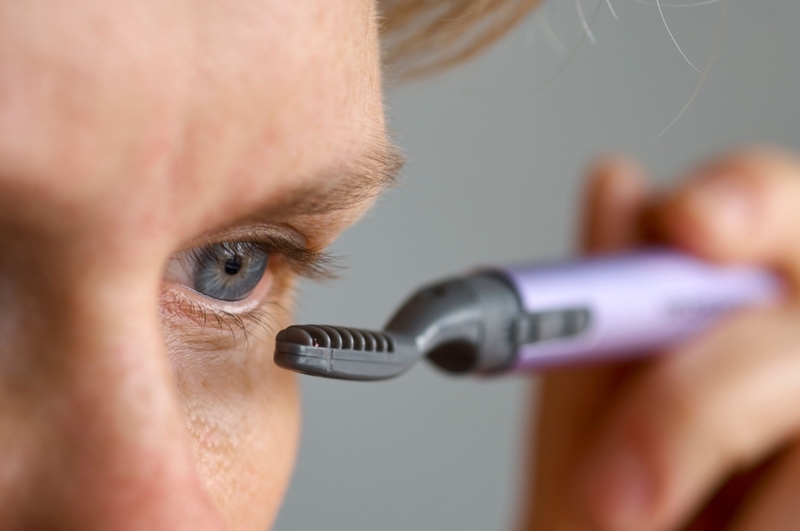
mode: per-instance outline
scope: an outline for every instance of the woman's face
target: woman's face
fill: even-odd
[[[382,109],[374,1],[264,0],[0,0],[0,529],[161,530],[269,529],[291,473],[298,433],[298,402],[295,378],[272,364],[272,336],[289,321],[293,277],[319,270],[320,250],[361,215],[398,167],[398,158],[387,140]]]

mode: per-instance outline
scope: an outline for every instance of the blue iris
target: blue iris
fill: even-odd
[[[197,253],[192,274],[193,289],[209,297],[226,301],[237,301],[245,298],[254,290],[263,277],[267,268],[270,254],[259,246],[246,242],[211,244]]]

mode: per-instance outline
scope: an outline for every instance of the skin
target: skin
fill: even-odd
[[[787,151],[758,147],[733,150],[712,158],[693,169],[675,190],[657,193],[648,185],[644,169],[628,158],[606,157],[590,170],[583,247],[593,254],[620,250],[655,241],[678,247],[713,261],[754,264],[779,271],[787,281],[786,299],[774,307],[739,313],[706,334],[653,359],[604,367],[555,372],[543,378],[542,409],[535,428],[540,437],[530,474],[534,497],[523,529],[540,530],[664,531],[673,530],[787,531],[796,529],[800,516],[797,499],[800,483],[800,414],[796,406],[800,397],[800,301],[797,296],[800,277],[800,159]]]
[[[278,235],[319,251],[362,214],[399,165],[384,130],[375,8],[370,0],[343,2],[247,0],[216,2],[177,0],[0,0],[0,289],[0,529],[165,530],[269,529],[290,477],[298,436],[298,402],[295,377],[272,364],[272,335],[289,322],[293,269],[276,251],[264,281],[247,303],[226,307],[244,320],[245,332],[219,318],[219,304],[163,278],[171,256],[191,247],[248,236]]]

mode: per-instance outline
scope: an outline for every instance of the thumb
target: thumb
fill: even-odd
[[[800,160],[790,153],[773,149],[761,148],[738,151],[708,162],[679,188],[656,207],[656,218],[661,232],[669,242],[708,259],[719,261],[734,261],[765,265],[784,272],[796,286],[800,286]]]

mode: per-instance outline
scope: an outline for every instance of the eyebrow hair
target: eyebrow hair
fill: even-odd
[[[294,189],[276,205],[269,209],[273,214],[278,213],[282,215],[310,215],[330,213],[347,209],[375,197],[385,190],[397,184],[397,178],[406,158],[389,133],[384,132],[372,136],[339,165],[329,169],[314,178],[310,184]]]

